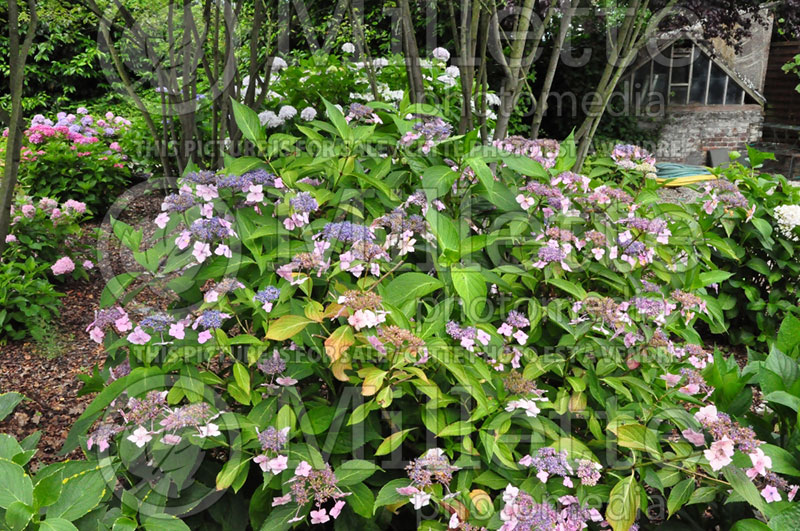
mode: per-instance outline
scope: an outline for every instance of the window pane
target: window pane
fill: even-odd
[[[689,74],[689,65],[691,58],[691,48],[673,48],[673,60],[672,83],[687,83]]]
[[[712,63],[710,82],[709,81],[708,104],[722,104],[723,102],[725,86],[725,79],[727,75],[720,67]]]
[[[638,95],[643,93],[647,93],[649,89],[648,85],[649,85],[647,78],[649,75],[650,67],[649,63],[637,69],[633,77],[634,84],[633,89],[633,93]]]
[[[704,103],[706,89],[708,68],[709,68],[710,60],[705,54],[701,53],[697,50],[696,56],[693,66],[690,94],[690,103]]]
[[[732,80],[730,80],[728,86],[726,99],[725,103],[729,105],[740,104],[743,91],[741,87]]]
[[[684,87],[673,87],[671,96],[670,103],[680,105],[685,104],[686,100],[687,91],[687,87],[683,86]]]
[[[668,91],[668,80],[669,70],[668,65],[663,64],[659,61],[654,61],[653,78],[653,93],[651,96],[651,101],[666,103]]]

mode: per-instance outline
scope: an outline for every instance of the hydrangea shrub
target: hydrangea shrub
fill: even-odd
[[[109,351],[109,370],[90,379],[88,389],[101,392],[70,433],[66,450],[80,445],[112,471],[128,519],[142,520],[165,511],[183,516],[188,525],[211,520],[266,530],[335,523],[359,529],[640,529],[668,519],[701,518],[727,529],[736,519],[780,520],[795,508],[797,462],[771,427],[750,412],[753,390],[764,384],[745,377],[737,363],[705,340],[707,330],[726,326],[718,290],[732,275],[716,266],[714,257],[731,249],[713,228],[743,222],[754,210],[725,180],[711,184],[707,201],[679,205],[662,200],[652,179],[633,189],[572,172],[576,147],[570,138],[561,143],[509,139],[490,146],[478,145],[475,133],[455,137],[444,118],[401,101],[398,110],[374,102],[343,112],[325,100],[326,121],[313,120],[298,131],[305,137],[267,136],[256,113],[234,104],[238,125],[262,156],[233,159],[223,171],[189,171],[163,203],[153,246],[142,250],[140,234],[116,220],[115,227],[153,276],[173,275],[167,286],[180,298],[170,309],[141,313],[125,307],[127,275],[113,280],[88,334]],[[196,461],[182,461],[176,473],[147,456],[165,455],[180,445],[199,457],[189,487],[180,491]],[[148,487],[131,480],[137,463],[146,463]],[[765,364],[788,364],[775,349]],[[707,506],[724,502],[730,507],[704,516]],[[165,494],[167,485],[178,485],[179,496]],[[97,518],[114,521],[111,509]]]
[[[24,134],[22,146],[19,180],[21,185],[37,197],[49,197],[61,201],[78,198],[88,205],[91,212],[97,214],[102,212],[131,179],[126,156],[118,142],[132,122],[108,112],[103,116],[95,117],[82,107],[74,113],[59,112],[55,121],[42,115],[34,116]]]

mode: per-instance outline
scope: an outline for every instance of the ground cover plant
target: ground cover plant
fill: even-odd
[[[638,187],[615,185],[572,172],[575,143],[511,138],[483,147],[473,133],[458,137],[434,109],[403,101],[396,112],[389,104],[354,104],[343,111],[325,101],[325,116],[297,128],[301,136],[267,135],[255,112],[234,104],[238,124],[262,155],[229,160],[224,171],[189,170],[163,203],[152,240],[143,242],[141,231],[115,220],[113,230],[154,280],[177,272],[168,285],[180,299],[164,312],[126,306],[134,274],[125,273],[109,282],[89,334],[109,351],[109,368],[89,379],[87,389],[101,392],[71,431],[65,450],[81,445],[116,486],[115,496],[82,518],[109,525],[179,514],[190,527],[228,522],[265,529],[340,524],[359,528],[450,529],[648,528],[659,524],[779,527],[794,514],[796,429],[788,420],[796,403],[796,338],[785,324],[771,350],[743,370],[700,335],[725,325],[725,309],[717,293],[733,274],[714,265],[715,252],[731,254],[730,244],[715,232],[718,225],[747,223],[755,210],[733,182],[720,178],[709,186],[726,192],[705,201],[677,205],[663,201],[635,151],[620,145],[616,159],[620,171],[639,171]],[[752,407],[754,392],[767,397],[769,412]]]

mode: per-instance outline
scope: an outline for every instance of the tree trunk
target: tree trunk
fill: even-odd
[[[671,0],[659,11],[647,20],[646,15],[649,8],[649,0],[636,0],[632,6],[621,31],[617,38],[617,42],[612,54],[613,60],[610,59],[598,88],[598,92],[601,96],[600,103],[592,108],[576,136],[580,141],[577,152],[577,158],[574,170],[580,171],[590,149],[595,134],[612,95],[626,69],[634,60],[639,51],[657,31],[660,23],[675,7],[677,0]]]
[[[401,31],[406,70],[409,87],[409,96],[411,103],[423,103],[425,99],[425,95],[421,69],[419,52],[417,44],[408,0],[399,0],[398,5],[401,11],[400,16]]]
[[[4,174],[0,189],[0,257],[5,249],[6,244],[5,239],[9,232],[10,224],[10,213],[19,169],[23,119],[22,96],[25,66],[27,56],[33,40],[38,22],[35,0],[28,0],[27,3],[30,14],[30,20],[24,40],[20,45],[19,22],[19,8],[16,0],[10,0],[8,4],[9,46],[9,86],[11,97],[11,110],[9,124],[9,134],[6,148]]]
[[[496,52],[506,74],[506,82],[500,97],[501,104],[498,110],[498,117],[495,129],[494,139],[501,139],[506,137],[511,116],[520,96],[546,27],[556,10],[559,0],[551,0],[542,23],[538,25],[533,35],[533,47],[526,58],[525,53],[525,46],[526,40],[524,36],[530,25],[536,0],[525,0],[520,13],[514,32],[516,36],[513,44],[510,58],[507,62],[502,53],[502,44],[500,40],[499,22],[495,6],[491,23],[494,27],[491,33],[494,35]]]
[[[377,85],[377,75],[372,60],[372,56],[367,41],[362,22],[363,13],[359,11],[352,1],[350,1],[350,13],[354,39],[356,42],[357,51],[363,60],[367,77],[373,97],[376,102],[382,100]]]
[[[547,108],[547,101],[554,77],[560,58],[560,54],[565,40],[570,28],[572,19],[578,6],[580,0],[569,0],[569,3],[564,12],[561,19],[559,31],[553,44],[553,48],[545,77],[536,108],[531,127],[531,138],[538,138],[538,136],[544,114]]]

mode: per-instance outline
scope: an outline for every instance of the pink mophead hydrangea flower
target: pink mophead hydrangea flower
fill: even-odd
[[[71,258],[67,257],[62,257],[54,263],[51,267],[52,272],[56,275],[70,273],[74,271],[75,265]]]

